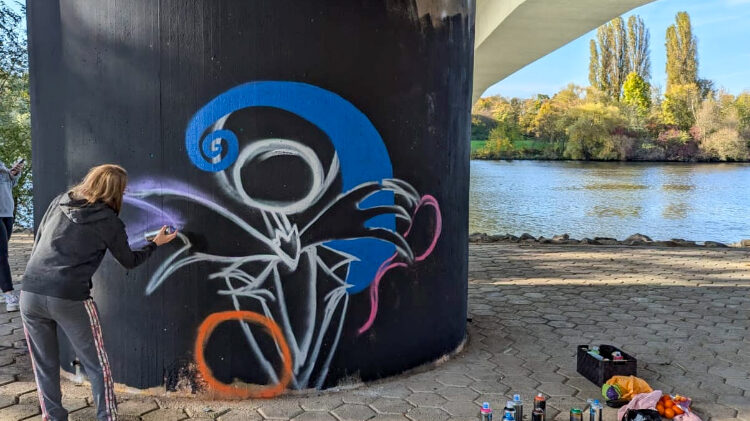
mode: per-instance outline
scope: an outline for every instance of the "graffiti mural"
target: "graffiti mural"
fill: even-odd
[[[442,220],[439,202],[432,196],[418,191],[407,181],[394,177],[390,157],[381,136],[367,117],[351,103],[329,91],[301,82],[248,82],[218,95],[192,116],[185,134],[185,148],[192,165],[214,177],[217,193],[199,191],[184,182],[164,178],[135,180],[129,188],[126,204],[154,216],[142,224],[134,223],[131,237],[139,238],[163,222],[181,229],[179,248],[162,260],[144,290],[148,296],[167,283],[179,282],[181,272],[197,265],[210,268],[206,282],[216,283],[219,300],[225,300],[227,309],[209,315],[197,328],[194,350],[195,365],[210,390],[224,397],[274,397],[288,388],[322,387],[340,339],[352,294],[369,293],[369,317],[361,322],[358,334],[365,333],[376,323],[380,305],[379,288],[390,270],[416,265],[430,256],[441,234]],[[209,357],[212,334],[225,323],[237,323],[249,350],[247,364],[256,364],[262,373],[258,386],[224,382],[214,375]],[[235,248],[231,253],[213,253],[191,239],[191,224],[199,223],[157,204],[166,199],[186,202],[231,224],[251,246]],[[278,110],[304,120],[324,134],[330,146],[282,137],[248,137],[253,125],[242,119],[242,113],[249,109]],[[288,174],[289,181],[270,189],[264,179],[254,177],[258,169],[271,168],[276,161],[296,170],[277,169],[275,174]]]

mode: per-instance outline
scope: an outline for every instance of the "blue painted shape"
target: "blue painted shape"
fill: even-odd
[[[220,171],[226,168],[224,165],[228,166],[237,159],[239,151],[238,140],[234,132],[227,130],[217,130],[206,135],[202,143],[202,150],[204,155],[211,160],[221,157],[223,150],[221,147],[214,148],[213,141],[217,139],[224,139],[228,146],[228,151],[224,158],[219,162],[210,164],[211,168],[222,168],[213,171]]]
[[[230,89],[212,100],[198,111],[189,122],[186,131],[186,149],[193,164],[201,170],[212,172],[223,171],[233,164],[237,157],[238,146],[237,137],[228,130],[219,130],[208,134],[201,143],[201,136],[218,120],[228,114],[241,109],[253,107],[273,107],[293,113],[317,126],[329,137],[338,155],[344,193],[366,182],[378,182],[393,177],[390,158],[382,138],[367,117],[352,104],[336,94],[315,86],[298,82],[258,81],[246,83]],[[346,281],[352,286],[347,290],[351,294],[360,292],[371,283],[380,265],[395,253],[395,246],[388,242],[369,238],[350,239],[327,242],[328,247],[356,256],[358,260],[351,263]],[[364,225],[371,228],[378,227],[396,231],[396,217],[390,214],[375,217]],[[363,203],[366,207],[395,204],[393,193],[384,191],[372,195]],[[208,161],[204,155],[210,159],[221,155],[222,151],[211,149],[211,141],[218,138],[224,139],[229,148],[224,157],[217,162]]]

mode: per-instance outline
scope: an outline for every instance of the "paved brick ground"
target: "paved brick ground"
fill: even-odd
[[[599,396],[599,389],[575,373],[575,346],[587,343],[612,343],[634,353],[639,360],[639,374],[656,388],[693,397],[696,411],[705,420],[750,420],[750,252],[741,250],[622,248],[493,244],[471,246],[469,293],[470,317],[468,345],[459,356],[439,366],[348,390],[284,397],[268,401],[210,402],[169,397],[145,397],[120,393],[122,420],[179,420],[183,419],[254,420],[476,420],[479,403],[487,400],[499,407],[514,391],[529,399],[537,390],[549,395],[549,419],[566,419],[570,406],[583,406],[587,398]],[[18,313],[0,314],[0,420],[41,420]],[[72,411],[71,420],[94,420],[87,387],[79,387],[65,384],[66,406]],[[17,236],[12,245],[11,263],[16,276],[22,271],[31,243],[30,237]],[[605,409],[605,420],[615,420],[614,410]]]

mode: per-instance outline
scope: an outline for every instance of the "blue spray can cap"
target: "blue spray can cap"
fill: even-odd
[[[514,394],[513,396],[513,400],[517,402],[521,400],[521,398],[519,394]]]
[[[490,404],[488,402],[484,402],[482,405],[482,409],[489,410],[490,408]]]

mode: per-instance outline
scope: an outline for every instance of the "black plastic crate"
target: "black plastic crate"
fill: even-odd
[[[595,384],[600,387],[613,376],[618,375],[628,376],[630,375],[637,376],[637,361],[635,357],[613,346],[602,344],[599,348],[600,355],[609,361],[598,360],[588,353],[589,345],[579,345],[577,353],[577,372]],[[625,359],[616,361],[612,360],[612,352],[619,351]]]

